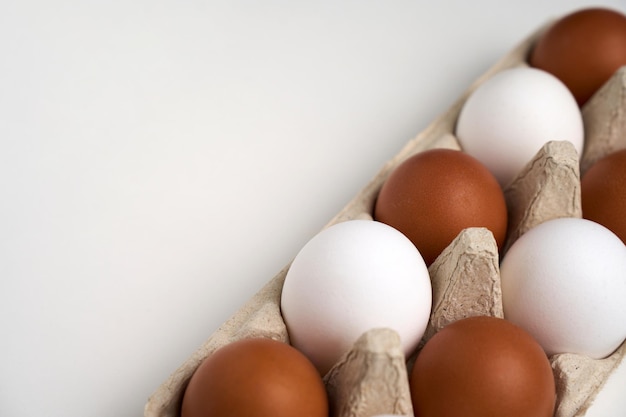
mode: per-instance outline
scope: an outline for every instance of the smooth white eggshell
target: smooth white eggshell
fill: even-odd
[[[589,220],[574,218],[561,218],[544,222],[525,233],[511,247],[502,261],[501,272],[504,317],[528,331],[541,344],[548,355],[567,352],[580,354],[593,358],[604,358],[616,350],[626,337],[626,247],[619,238],[605,227]]]
[[[407,356],[416,348],[425,330],[431,310],[432,298],[430,278],[424,260],[416,248],[406,236],[392,227],[377,221],[363,220],[351,220],[330,226],[311,239],[296,256],[287,273],[281,295],[281,311],[287,327],[291,344],[308,356],[322,374],[326,373],[363,333],[373,328],[390,327],[399,334],[404,352]]]
[[[476,158],[492,172],[502,186],[506,186],[523,168],[548,141],[570,141],[580,155],[583,148],[584,134],[582,116],[574,96],[561,81],[549,73],[535,68],[517,67],[499,72],[479,86],[468,98],[463,107],[459,116],[456,128],[456,135],[464,151]]]

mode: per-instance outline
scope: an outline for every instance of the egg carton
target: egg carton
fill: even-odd
[[[483,228],[470,228],[462,231],[429,268],[433,293],[432,311],[428,326],[417,352],[408,358],[403,355],[398,334],[390,329],[372,329],[361,336],[355,343],[351,351],[346,353],[324,377],[329,397],[332,417],[368,417],[381,414],[413,415],[408,380],[408,375],[416,354],[426,341],[447,324],[466,317],[481,315],[503,317],[498,248],[491,232]],[[585,147],[581,158],[569,142],[548,142],[504,190],[509,212],[509,227],[503,253],[527,230],[547,220],[562,217],[582,217],[580,190],[580,176],[597,160],[607,154],[626,147],[626,67],[622,67],[587,103],[582,110],[585,129]],[[253,337],[263,337],[289,343],[289,337],[280,310],[281,289],[288,269],[288,264],[197,349],[149,398],[144,409],[144,417],[178,417],[185,388],[198,365],[217,349],[236,340]],[[388,176],[399,164],[414,154],[433,148],[462,149],[454,134],[455,123],[465,100],[484,81],[503,69],[526,65],[526,58],[535,41],[547,27],[548,23],[529,36],[472,84],[451,108],[405,145],[375,176],[326,226],[353,219],[371,219],[377,194]],[[582,417],[610,375],[624,359],[626,352],[626,341],[609,357],[598,360],[574,354],[558,354],[550,357],[557,388],[556,417]]]

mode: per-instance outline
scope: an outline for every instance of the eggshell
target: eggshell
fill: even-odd
[[[603,358],[612,353],[626,338],[626,264],[626,247],[617,236],[603,226],[589,220],[574,218],[561,218],[547,221],[526,232],[511,247],[502,261],[501,270],[504,317],[523,328],[536,338],[549,355],[560,353],[575,353],[594,358]]]
[[[550,363],[540,345],[524,330],[501,318],[479,316],[459,320],[445,327],[429,340],[419,354],[411,372],[410,382],[414,412],[419,417],[447,417],[454,416],[473,417],[496,416],[519,417],[552,417],[555,404],[555,384]]]
[[[621,66],[626,65],[626,16],[618,11],[604,8],[586,8],[567,15],[557,21],[541,36],[532,50],[529,57],[529,63],[534,67],[542,69],[551,73],[558,77],[572,92],[581,107],[615,72]]]
[[[456,125],[456,133],[463,150],[478,159],[493,173],[503,187],[509,184],[547,141],[571,141],[579,155],[582,153],[584,135],[582,117],[578,104],[566,86],[554,76],[539,69],[524,67],[518,67],[501,71],[482,84],[469,96],[462,109]]]
[[[321,374],[325,374],[344,352],[349,350],[362,333],[377,327],[386,327],[398,331],[405,356],[414,350],[423,334],[430,314],[432,296],[428,271],[422,257],[408,238],[394,228],[379,222],[364,220],[352,220],[330,226],[311,239],[297,254],[286,276],[281,296],[281,309],[292,344],[310,358]]]
[[[328,400],[322,379],[310,361],[302,354],[288,344],[270,339],[252,338],[233,342],[219,349],[212,355],[205,359],[192,376],[184,394],[180,417],[263,417],[267,416],[280,417],[291,417],[297,415],[316,417],[328,417]]]
[[[583,176],[581,182],[581,192],[583,217],[601,224],[616,234],[626,244],[626,149],[609,154],[596,162]]]
[[[470,155],[456,150],[444,149],[434,149],[419,153],[407,159],[392,172],[383,185],[377,197],[374,214],[375,219],[396,228],[406,235],[415,245],[423,256],[427,265],[431,264],[462,230],[471,227],[484,227],[491,230],[500,248],[504,244],[507,228],[507,209],[504,195],[497,181],[487,168]]]

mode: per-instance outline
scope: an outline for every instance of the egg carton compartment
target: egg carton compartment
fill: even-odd
[[[407,359],[402,352],[398,335],[390,329],[373,329],[363,334],[324,377],[329,397],[332,417],[368,417],[379,414],[412,415],[412,408],[407,376],[416,354],[426,341],[446,325],[462,318],[479,315],[503,317],[502,298],[499,271],[499,251],[491,232],[483,227],[463,230],[429,268],[433,292],[431,317],[422,341],[416,352]],[[502,254],[526,231],[547,220],[560,217],[582,217],[580,190],[580,175],[602,156],[626,147],[626,67],[622,67],[582,108],[585,131],[585,147],[581,158],[569,142],[548,142],[504,190],[509,213],[509,228]],[[289,343],[289,337],[280,310],[281,289],[290,265],[286,266],[216,331],[154,392],[145,405],[144,417],[178,417],[185,388],[199,364],[217,349],[236,340],[253,337],[263,337]],[[496,73],[508,68],[527,65],[526,58],[534,42],[549,25],[544,25],[522,42],[473,83],[470,87],[448,110],[402,148],[373,178],[326,226],[353,219],[371,219],[377,194],[388,176],[397,166],[412,155],[433,148],[462,149],[454,134],[455,124],[465,100],[479,85]],[[550,357],[557,388],[556,417],[582,417],[607,379],[626,357],[626,342],[608,357],[600,360],[573,354],[559,354]]]

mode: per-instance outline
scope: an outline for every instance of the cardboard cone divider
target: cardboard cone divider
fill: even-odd
[[[580,194],[580,174],[601,157],[626,146],[626,67],[622,67],[581,109],[585,126],[585,149],[580,159],[570,142],[548,142],[504,190],[509,212],[509,226],[507,240],[500,255],[491,231],[483,228],[464,229],[429,268],[433,291],[433,306],[429,323],[421,343],[411,357],[405,358],[400,348],[399,336],[392,329],[373,329],[363,334],[324,377],[329,397],[330,415],[334,417],[370,417],[377,414],[412,415],[408,377],[413,361],[424,343],[445,325],[466,317],[481,315],[503,317],[498,258],[527,230],[547,220],[560,217],[582,217]],[[144,417],[179,417],[181,403],[187,383],[200,363],[220,347],[240,339],[255,337],[269,338],[289,343],[289,336],[280,311],[281,289],[290,265],[287,265],[229,319],[218,328],[149,398],[144,409]],[[371,219],[377,194],[389,174],[408,157],[431,148],[462,149],[453,134],[456,120],[465,100],[482,82],[503,69],[526,65],[526,56],[537,38],[549,25],[545,25],[522,42],[471,85],[450,109],[404,146],[375,176],[326,226],[353,219]],[[609,357],[597,360],[574,354],[558,354],[550,357],[557,389],[556,417],[582,417],[610,375],[625,358],[626,342]]]
[[[355,343],[352,349],[341,357],[337,364],[325,375],[324,380],[329,395],[330,415],[337,417],[353,417],[370,416],[386,414],[399,415],[412,415],[413,411],[412,406],[408,381],[408,371],[406,365],[406,359],[401,347],[399,335],[391,329],[381,328],[371,330],[363,334]]]
[[[582,109],[586,141],[581,162],[581,173],[584,174],[592,164],[602,157],[610,153],[626,148],[626,66],[619,69],[609,81],[603,85]]]

